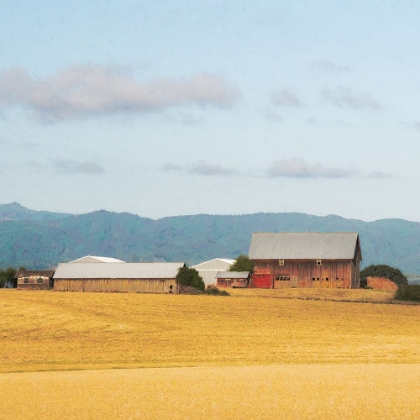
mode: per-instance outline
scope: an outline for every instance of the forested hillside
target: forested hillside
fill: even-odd
[[[420,273],[420,224],[398,219],[389,219],[370,222],[346,219],[334,215],[323,217],[294,213],[262,213],[247,215],[222,216],[218,215],[199,215],[170,217],[154,220],[127,213],[116,213],[100,211],[82,215],[70,215],[31,211],[20,206],[14,217],[10,216],[10,204],[8,217],[0,218],[0,267],[19,266],[35,269],[54,267],[57,263],[69,261],[88,254],[115,257],[129,262],[146,261],[186,261],[189,265],[217,257],[235,258],[241,253],[247,253],[253,231],[287,231],[291,232],[312,231],[326,232],[355,231],[360,233],[364,267],[371,264],[388,264],[410,273]],[[0,216],[5,214],[4,205],[0,205]]]

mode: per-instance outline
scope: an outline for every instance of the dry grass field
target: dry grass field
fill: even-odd
[[[388,418],[420,419],[419,395],[420,373],[420,306],[335,301],[336,295],[304,296],[281,295],[240,291],[229,297],[169,295],[33,292],[0,289],[0,358],[1,419],[63,418],[106,419],[192,418],[196,419],[273,418],[325,419],[341,417],[345,419]],[[374,293],[357,298],[348,293],[343,300],[389,300]]]
[[[420,370],[419,365],[316,365],[253,366],[229,367],[115,370],[63,372],[43,372],[0,375],[2,394],[0,405],[0,418],[18,420],[46,419],[51,420],[108,419],[192,419],[196,420],[227,419],[319,419],[324,420],[409,419],[416,420],[420,418]]]
[[[34,291],[0,290],[0,348],[8,350],[1,353],[0,372],[48,370],[184,366],[202,366],[309,363],[420,363],[420,306],[286,299],[263,299],[259,297],[226,297],[169,295],[78,293],[65,293],[46,291]]]
[[[247,289],[236,288],[234,289],[228,289],[230,294],[237,297],[254,297],[275,298],[292,299],[315,300],[329,300],[336,301],[359,302],[388,303],[392,301],[396,291],[384,290],[362,289],[299,289],[295,288],[273,289]]]

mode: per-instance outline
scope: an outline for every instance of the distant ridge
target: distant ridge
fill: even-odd
[[[9,204],[0,204],[0,221],[13,220],[15,221],[20,220],[49,220],[58,219],[71,216],[70,214],[60,213],[56,213],[44,211],[40,211],[30,210],[22,206],[19,203],[13,202]]]
[[[66,262],[88,255],[99,255],[117,258],[127,262],[166,261],[186,261],[190,266],[214,258],[235,258],[241,253],[248,253],[252,232],[346,232],[357,231],[360,235],[363,258],[362,266],[381,263],[394,266],[407,273],[420,273],[420,223],[396,219],[386,219],[370,222],[344,218],[333,215],[321,217],[300,213],[260,213],[245,215],[198,215],[167,217],[155,220],[127,213],[115,213],[102,210],[80,215],[75,215],[28,210],[17,203],[0,205],[0,267],[4,268],[10,265],[17,267],[22,265],[29,269],[39,269],[55,267],[59,262]]]

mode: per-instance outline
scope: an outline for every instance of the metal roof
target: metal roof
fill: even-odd
[[[358,245],[358,232],[322,233],[283,233],[254,233],[251,242],[249,253],[249,258],[254,260],[261,259],[337,259],[349,260],[353,259],[360,253],[359,258],[361,261],[361,254],[360,249],[355,249]]]
[[[52,277],[54,273],[54,270],[24,270],[19,269],[16,274],[16,278],[34,276],[39,276]]]
[[[249,274],[249,271],[238,272],[220,271],[218,272],[217,273],[216,278],[244,279],[248,278]]]
[[[55,279],[171,279],[176,277],[179,269],[186,264],[182,262],[154,263],[111,263],[102,264],[82,263],[60,263],[57,268],[53,277]]]
[[[214,271],[226,269],[227,268],[234,263],[235,260],[232,259],[216,258],[215,259],[209,260],[198,264],[191,267],[191,268],[195,268],[198,271],[210,270]]]
[[[94,256],[89,255],[69,262],[72,263],[116,263],[116,262],[120,263],[124,263],[124,261],[114,258],[110,257]]]

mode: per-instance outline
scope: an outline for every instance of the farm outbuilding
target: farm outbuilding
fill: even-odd
[[[47,290],[53,287],[52,278],[53,278],[54,270],[19,270],[16,274],[17,282],[17,289],[36,290]]]
[[[239,272],[235,272],[223,271],[217,273],[216,277],[217,283],[217,287],[223,288],[230,287],[235,288],[235,287],[239,288],[243,288],[248,287],[249,271]]]
[[[234,263],[233,259],[216,258],[211,260],[200,263],[191,267],[197,270],[200,276],[202,277],[205,284],[207,286],[211,284],[216,284],[216,276],[218,272],[223,271],[227,271],[230,266]]]
[[[265,288],[360,288],[360,262],[362,258],[359,236],[357,232],[341,233],[270,233],[254,233],[251,242],[249,253],[249,258],[254,262],[254,272],[251,282],[252,287]]]
[[[102,264],[88,263],[76,263],[63,263],[59,264],[54,274],[54,290],[63,291],[108,292],[129,292],[152,293],[177,293],[176,275],[179,269],[186,264],[182,262],[172,263],[115,263],[111,262]]]

